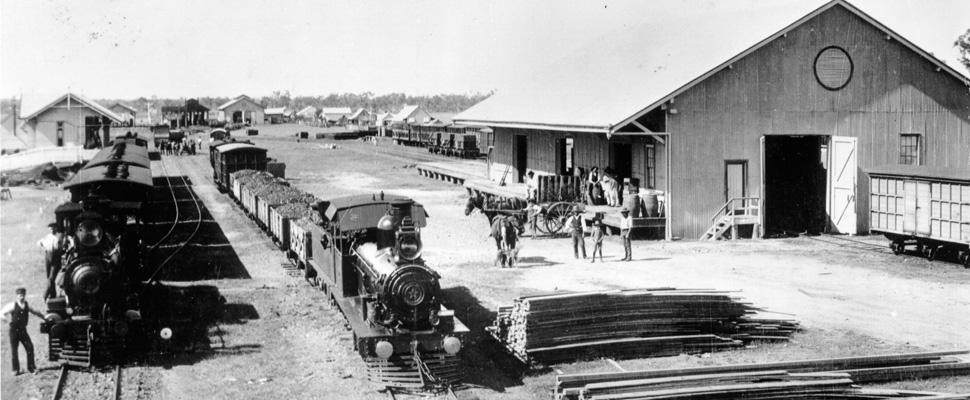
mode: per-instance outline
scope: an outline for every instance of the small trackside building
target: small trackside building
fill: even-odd
[[[735,207],[756,208],[762,227],[751,236],[784,232],[828,232],[853,234],[869,232],[869,169],[888,164],[911,164],[962,170],[970,174],[970,79],[844,0],[833,0],[806,14],[807,9],[781,16],[778,21],[744,22],[744,29],[721,32],[714,48],[708,35],[684,39],[698,46],[668,44],[669,31],[658,25],[653,36],[616,38],[629,51],[608,53],[608,61],[585,53],[586,62],[559,64],[559,69],[536,79],[533,87],[499,92],[455,117],[455,123],[490,126],[496,133],[491,176],[500,176],[507,166],[519,180],[528,169],[543,174],[580,175],[593,166],[610,167],[622,178],[636,178],[642,187],[661,192],[667,219],[666,237],[702,238],[721,215]]]

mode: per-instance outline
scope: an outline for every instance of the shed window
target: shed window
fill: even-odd
[[[900,153],[899,164],[908,165],[921,165],[920,154],[920,134],[900,134]]]
[[[650,189],[656,189],[656,158],[655,145],[651,144],[647,144],[645,148],[646,168],[645,178],[646,182],[644,182],[646,187]]]

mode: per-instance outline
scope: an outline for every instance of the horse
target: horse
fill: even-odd
[[[490,225],[492,223],[496,215],[501,214],[506,215],[515,214],[501,211],[523,211],[528,203],[518,198],[500,198],[492,196],[471,195],[466,203],[465,212],[466,217],[476,209],[480,210],[487,218]],[[516,218],[520,227],[524,225],[524,221],[520,218]]]

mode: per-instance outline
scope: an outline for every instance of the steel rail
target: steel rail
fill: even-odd
[[[198,216],[195,227],[192,232],[192,234],[171,253],[156,269],[149,277],[147,281],[149,284],[154,281],[159,273],[167,264],[170,261],[195,238],[201,228],[202,220],[202,209],[200,205],[200,200],[196,194],[190,188],[189,192],[191,196]],[[180,167],[176,164],[177,173],[182,181],[184,187],[189,187],[189,183],[185,176],[183,175]],[[180,208],[177,200],[176,202],[176,210]],[[178,222],[176,219],[176,225]]]

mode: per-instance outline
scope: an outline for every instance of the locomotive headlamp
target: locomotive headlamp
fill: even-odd
[[[390,342],[384,341],[379,341],[375,346],[375,352],[378,357],[382,359],[388,359],[393,353],[393,346]]]
[[[458,338],[452,336],[446,337],[443,342],[443,347],[447,353],[452,355],[456,354],[460,351],[461,347],[461,342]]]
[[[401,234],[398,238],[398,253],[400,257],[409,260],[414,260],[421,256],[422,246],[419,237],[413,234]]]
[[[81,245],[89,247],[97,245],[102,240],[103,232],[100,224],[95,221],[88,220],[79,224],[77,230],[77,237]]]
[[[167,340],[171,339],[173,335],[173,333],[171,329],[167,327],[160,330],[159,335],[162,339]]]

